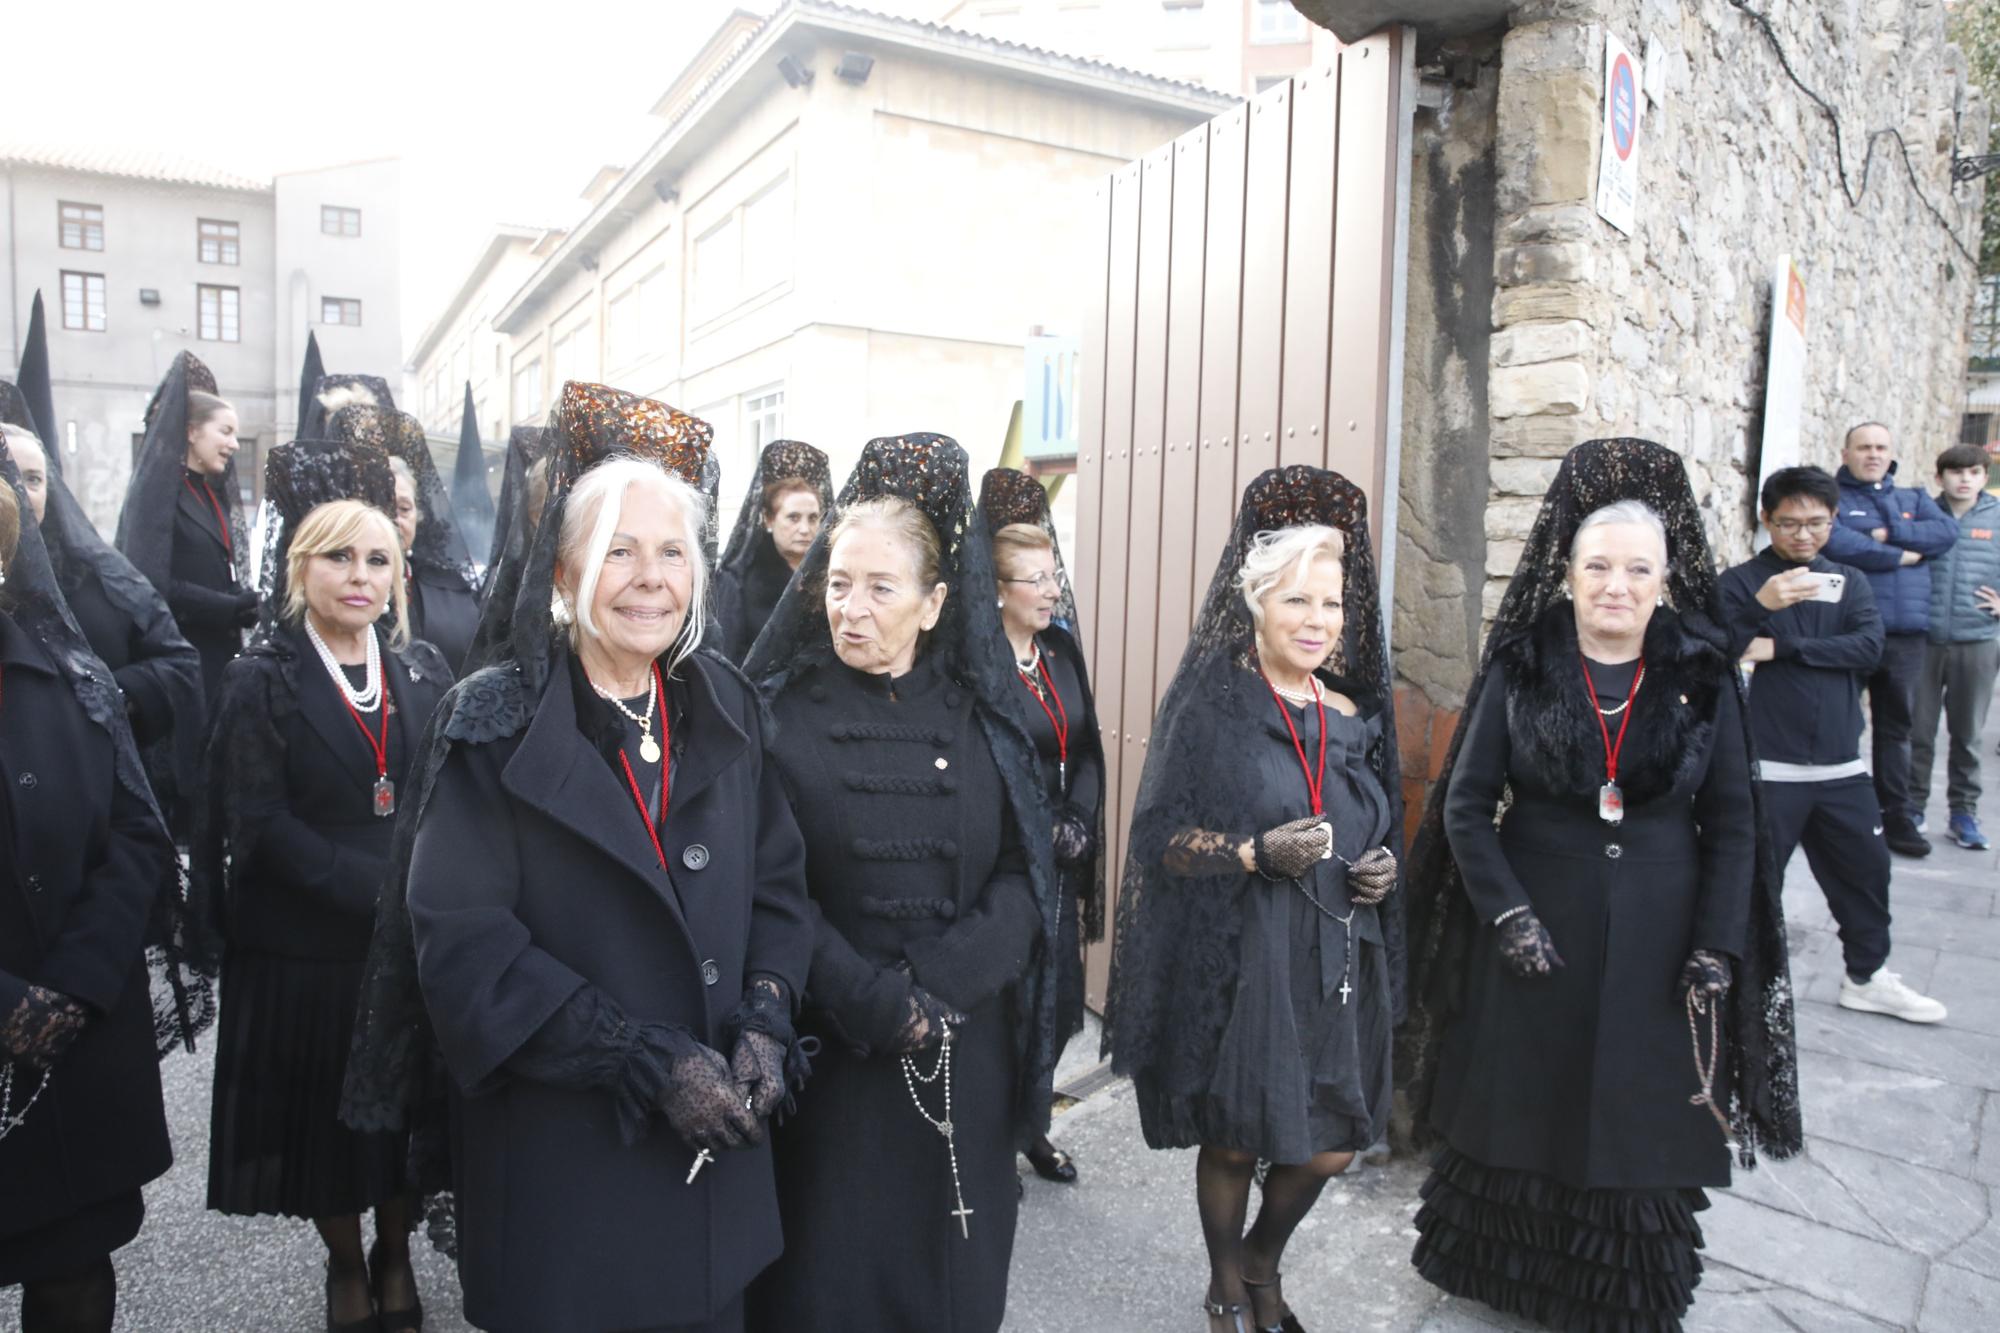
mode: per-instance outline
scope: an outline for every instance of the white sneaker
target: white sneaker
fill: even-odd
[[[1884,1014],[1914,1023],[1929,1024],[1944,1021],[1948,1011],[1942,1003],[1916,992],[1905,984],[1898,974],[1888,971],[1885,967],[1877,971],[1867,982],[1858,984],[1843,974],[1838,1001],[1840,1007],[1861,1012]]]

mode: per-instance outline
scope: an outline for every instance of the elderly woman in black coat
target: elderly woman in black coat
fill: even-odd
[[[211,1119],[208,1206],[223,1213],[311,1218],[327,1248],[326,1313],[331,1329],[373,1330],[378,1305],[386,1328],[413,1328],[422,1319],[407,1249],[409,1194],[402,1135],[352,1133],[336,1114],[377,895],[388,873],[393,814],[419,736],[449,677],[437,652],[376,625],[387,610],[402,611],[401,549],[386,509],[393,495],[387,459],[376,451],[302,441],[272,450],[265,488],[274,512],[263,560],[268,592],[266,626],[226,673],[207,753],[206,802],[198,826],[193,868],[221,937],[223,993]],[[376,1213],[375,1247],[364,1258],[359,1213]]]
[[[1444,1144],[1425,1189],[1414,1262],[1425,1277],[1448,1291],[1563,1329],[1677,1330],[1699,1280],[1703,1189],[1728,1185],[1732,1147],[1797,1150],[1797,1111],[1781,908],[1760,832],[1739,680],[1715,618],[1715,571],[1679,459],[1646,441],[1604,441],[1581,446],[1566,460],[1516,573],[1417,853],[1413,877],[1435,901],[1427,997],[1450,996],[1434,1076],[1424,1041],[1413,1044],[1412,1079]],[[1421,1014],[1411,1032],[1439,1030]]]
[[[172,1163],[159,1080],[145,956],[146,929],[157,898],[174,890],[174,848],[148,794],[110,676],[66,622],[48,563],[32,530],[24,537],[11,465],[0,478],[0,831],[0,1219],[0,1288],[20,1284],[22,1333],[109,1333],[117,1286],[110,1254],[135,1236],[144,1214],[141,1189]]]
[[[768,666],[779,735],[775,753],[804,834],[816,930],[805,1024],[824,1044],[797,1114],[776,1135],[787,1252],[753,1293],[754,1325],[803,1333],[898,1329],[993,1333],[1003,1316],[1017,1208],[1014,1151],[1046,1126],[1048,1064],[1052,1061],[1054,889],[1043,782],[1017,714],[982,530],[973,525],[962,450],[940,436],[870,443],[829,533],[816,544],[753,654],[752,675]]]
[[[519,584],[508,660],[472,674],[443,709],[434,783],[422,793],[406,892],[423,998],[452,1080],[460,1271],[468,1319],[485,1329],[564,1333],[622,1330],[741,1330],[743,1288],[782,1248],[767,1122],[802,1068],[790,1021],[810,950],[799,833],[765,748],[765,721],[747,683],[701,644],[706,586],[703,498],[687,480],[700,477],[708,428],[655,402],[572,382],[558,411],[556,469],[546,519]],[[551,583],[567,632],[550,639]]]

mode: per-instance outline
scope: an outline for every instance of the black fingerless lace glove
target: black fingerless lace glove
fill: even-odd
[[[920,986],[912,983],[904,1024],[887,1049],[892,1054],[900,1055],[917,1052],[940,1042],[948,1028],[966,1022],[966,1016]]]
[[[655,1032],[676,1034],[672,1044],[675,1052],[667,1066],[667,1084],[658,1097],[658,1107],[678,1136],[692,1148],[714,1152],[760,1143],[764,1134],[761,1120],[753,1112],[754,1095],[740,1087],[729,1062],[682,1029],[658,1028]]]
[[[1058,863],[1067,866],[1079,865],[1091,859],[1096,850],[1096,841],[1093,830],[1080,809],[1072,804],[1066,804],[1056,815],[1053,830],[1054,851]]]
[[[760,975],[753,977],[736,1011],[725,1021],[724,1032],[733,1035],[731,1065],[734,1076],[750,1098],[752,1113],[762,1120],[781,1109],[788,1114],[793,1108],[792,1092],[802,1086],[810,1071],[810,1057],[818,1043],[798,1036],[793,1025],[791,1001],[786,987],[775,977]]]
[[[1730,960],[1725,956],[1706,950],[1694,950],[1686,961],[1680,975],[1678,990],[1683,1002],[1690,992],[1709,998],[1718,998],[1726,994],[1732,985],[1733,975]]]
[[[1528,978],[1545,975],[1564,965],[1548,932],[1532,911],[1524,911],[1509,917],[1498,926],[1498,941],[1501,954],[1511,972],[1517,977]]]
[[[89,1012],[83,1005],[67,996],[47,988],[30,984],[21,990],[15,1003],[0,1021],[0,1051],[7,1059],[38,1068],[52,1066],[60,1060],[83,1030],[89,1019]]]
[[[1376,847],[1365,853],[1348,868],[1347,880],[1353,903],[1371,905],[1381,902],[1395,887],[1399,869],[1397,858],[1384,847]]]
[[[1258,872],[1269,880],[1299,879],[1324,857],[1329,845],[1330,832],[1324,820],[1318,817],[1308,817],[1287,823],[1257,835],[1254,844],[1254,856]]]

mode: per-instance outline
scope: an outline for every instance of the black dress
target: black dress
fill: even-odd
[[[443,657],[454,678],[464,674],[466,659],[479,623],[479,597],[454,573],[427,571],[413,567],[407,590],[411,624],[411,637],[431,644]]]
[[[761,530],[751,537],[751,557],[740,574],[726,569],[717,573],[715,619],[722,632],[725,655],[732,661],[741,664],[772,613],[790,580],[793,570],[780,555],[768,531]]]
[[[183,636],[196,648],[201,657],[205,699],[214,705],[225,667],[241,650],[243,619],[226,514],[210,481],[199,474],[185,471],[173,514],[171,573],[169,585],[163,591]]]
[[[806,670],[773,703],[779,729],[775,751],[806,842],[808,887],[819,926],[802,1025],[824,1042],[795,1114],[773,1133],[787,1251],[751,1291],[750,1327],[801,1333],[874,1333],[889,1329],[992,1333],[1003,1318],[1017,1207],[1015,1095],[1019,1082],[1013,986],[1028,968],[1041,927],[1020,839],[970,693],[924,661],[896,680],[831,663]],[[911,979],[970,1017],[952,1040],[951,1111],[966,1218],[959,1219],[946,1143],[919,1115],[899,1060],[882,1049],[901,1027]],[[942,1115],[941,1087],[918,1085],[930,1118]],[[912,1057],[921,1077],[933,1073],[939,1054],[935,1047]]]
[[[1461,1011],[1446,1034],[1430,1118],[1447,1143],[1424,1190],[1415,1262],[1425,1277],[1447,1290],[1560,1328],[1599,1331],[1678,1328],[1700,1274],[1702,1188],[1729,1184],[1729,1147],[1711,1111],[1689,1102],[1699,1085],[1678,975],[1694,948],[1736,956],[1744,946],[1754,854],[1754,818],[1738,700],[1721,655],[1678,633],[1669,610],[1654,613],[1639,693],[1628,697],[1638,664],[1590,664],[1597,708],[1633,710],[1618,767],[1626,814],[1616,827],[1599,819],[1596,794],[1605,777],[1605,742],[1587,702],[1571,612],[1559,604],[1536,632],[1537,651],[1497,661],[1505,687],[1481,692],[1446,793],[1446,825],[1479,926],[1467,957]],[[1565,965],[1546,976],[1518,978],[1506,967],[1495,942],[1494,917],[1524,902],[1547,928]],[[1513,798],[1497,830],[1494,815],[1505,784]],[[1606,719],[1614,737],[1623,715]]]
[[[12,1110],[24,1118],[0,1143],[0,1285],[76,1278],[136,1234],[144,1214],[140,1187],[165,1173],[172,1159],[162,1100],[143,938],[155,897],[173,885],[173,847],[148,805],[114,777],[113,740],[92,722],[43,649],[7,615],[0,616],[0,900],[0,1021],[13,1014],[27,985],[40,985],[83,1003],[91,1019],[54,1066],[38,1099],[41,1073],[19,1062],[13,1066]]]
[[[224,962],[211,1124],[208,1206],[220,1212],[317,1218],[357,1213],[405,1192],[405,1142],[398,1134],[352,1132],[336,1114],[377,896],[389,871],[388,853],[394,822],[375,810],[376,754],[303,632],[287,628],[245,654],[228,671],[210,749],[209,783],[227,790],[233,810],[230,885],[223,911]],[[412,749],[445,685],[442,663],[424,644],[401,656],[381,647],[389,706],[386,776],[402,790]],[[359,715],[379,741],[383,724],[380,705]],[[357,687],[365,667],[347,672]]]

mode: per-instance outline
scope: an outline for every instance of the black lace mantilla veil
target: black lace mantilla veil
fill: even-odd
[[[4,594],[14,622],[43,647],[80,702],[88,719],[112,737],[115,778],[127,791],[144,801],[165,834],[166,822],[155,799],[129,725],[123,696],[113,675],[91,649],[62,594],[39,529],[32,520],[23,522],[14,559],[6,564]],[[155,895],[146,946],[156,1049],[161,1058],[176,1048],[193,1051],[196,1037],[213,1022],[216,1010],[212,985],[197,961],[186,876],[176,864]],[[13,488],[24,519],[32,513],[14,461],[6,448],[0,446],[0,482]],[[50,475],[51,502],[60,479]]]
[[[828,458],[822,451],[802,441],[776,440],[765,446],[741,503],[737,519],[717,565],[718,573],[727,572],[739,578],[746,574],[756,551],[754,538],[764,533],[761,506],[763,488],[769,483],[786,477],[799,477],[818,494],[823,514],[831,508],[833,497]]]
[[[1078,644],[1082,644],[1072,586],[1050,512],[1047,492],[1038,480],[1017,469],[1000,467],[986,471],[981,482],[977,511],[982,528],[990,536],[1006,525],[1021,523],[1039,527],[1050,540],[1061,590],[1052,617]],[[1093,860],[1091,883],[1080,905],[1080,929],[1085,942],[1097,942],[1104,937],[1108,858],[1101,850],[1108,846],[1105,834],[1105,813],[1108,802],[1100,794],[1093,832],[1094,845],[1100,850]],[[1079,740],[1103,764],[1102,735],[1093,730]]]
[[[490,591],[493,585],[491,575],[511,549],[517,558],[524,556],[533,534],[533,525],[527,521],[533,474],[545,464],[548,454],[548,432],[544,426],[517,425],[510,433],[492,539],[486,563],[486,588]]]
[[[949,592],[925,651],[938,656],[946,675],[974,693],[978,721],[998,767],[1009,804],[1027,848],[1033,890],[1041,918],[1041,942],[1025,981],[1015,994],[1022,1081],[1017,1090],[1013,1124],[1024,1146],[1049,1126],[1057,1045],[1056,994],[1057,884],[1053,873],[1052,820],[1036,753],[1022,716],[1026,696],[1017,683],[998,614],[990,538],[975,516],[966,454],[954,440],[938,434],[921,433],[870,440],[743,667],[768,697],[776,698],[796,676],[835,661],[823,597],[831,531],[841,509],[889,494],[910,501],[929,518],[943,545],[941,576]]]
[[[552,668],[560,665],[557,629],[551,616],[557,543],[570,492],[591,467],[617,456],[649,457],[705,494],[711,514],[701,539],[708,561],[714,553],[713,500],[719,467],[710,452],[712,427],[662,403],[594,384],[566,382],[544,437],[550,446],[550,488],[542,519],[526,536],[524,548],[489,572],[489,594],[473,652],[482,665],[452,687],[431,719],[412,764],[407,798],[400,802],[390,856],[392,868],[377,909],[341,1106],[341,1119],[360,1130],[410,1130],[412,1180],[431,1201],[427,1211],[432,1239],[443,1251],[454,1252],[446,1110],[449,1080],[423,1005],[407,902],[407,879],[417,827],[453,743],[486,743],[515,734],[529,724]]]
[[[1661,516],[1668,536],[1668,598],[1688,632],[1721,640],[1717,568],[1682,461],[1672,450],[1648,440],[1622,438],[1587,441],[1567,453],[1544,501],[1490,632],[1443,769],[1450,775],[1479,695],[1488,685],[1496,656],[1534,629],[1560,598],[1572,542],[1580,521],[1599,508],[1623,500],[1641,500]],[[1757,840],[1749,928],[1726,1010],[1726,1084],[1733,1090],[1728,1116],[1741,1165],[1754,1168],[1758,1149],[1782,1159],[1802,1149],[1794,1006],[1781,895],[1781,868],[1774,865],[1759,782],[1751,782]],[[1430,1134],[1427,1115],[1445,1028],[1458,1004],[1466,951],[1477,927],[1444,826],[1445,780],[1432,786],[1407,869],[1413,944],[1411,1013],[1398,1036],[1396,1137],[1422,1147]],[[1742,674],[1732,670],[1749,755],[1756,758]]]
[[[1400,854],[1403,819],[1393,699],[1379,587],[1363,490],[1339,474],[1302,464],[1263,472],[1247,487],[1188,644],[1160,705],[1139,787],[1116,911],[1114,951],[1102,1041],[1117,1071],[1152,1070],[1170,1085],[1185,1079],[1205,1080],[1232,1010],[1241,932],[1241,871],[1196,879],[1167,873],[1163,863],[1170,838],[1190,828],[1221,829],[1234,837],[1262,830],[1231,825],[1230,792],[1248,787],[1232,758],[1247,727],[1262,726],[1273,704],[1266,684],[1247,668],[1255,643],[1255,628],[1236,581],[1247,553],[1259,532],[1310,524],[1330,525],[1344,534],[1343,583],[1345,610],[1340,650],[1320,677],[1380,709],[1382,722],[1366,759],[1389,804],[1388,848]],[[1405,932],[1403,894],[1393,892],[1377,907],[1388,958],[1392,1004],[1399,1018],[1405,1006]]]
[[[179,353],[146,408],[146,433],[133,469],[116,530],[116,546],[164,597],[170,590],[175,511],[186,473],[189,390],[220,395],[213,374],[196,356],[186,351]],[[225,514],[231,537],[230,547],[239,586],[249,587],[249,543],[241,510],[239,485],[233,460],[211,484]]]
[[[459,532],[446,483],[435,466],[421,422],[409,413],[358,402],[343,406],[331,416],[328,426],[330,439],[371,447],[403,462],[412,471],[420,517],[409,561],[418,572],[448,579],[476,594],[478,587],[466,542]]]
[[[367,374],[341,373],[321,375],[312,387],[307,403],[305,416],[298,425],[297,438],[320,440],[332,438],[332,418],[342,407],[357,404],[377,407],[389,412],[397,410],[394,399],[386,380],[379,376]]]
[[[316,506],[342,499],[358,499],[391,516],[394,512],[394,478],[387,454],[376,448],[331,440],[299,440],[273,448],[267,457],[264,507],[262,515],[263,538],[259,564],[260,620],[252,642],[268,641],[283,617],[288,592],[286,567],[292,538],[299,524]]]

